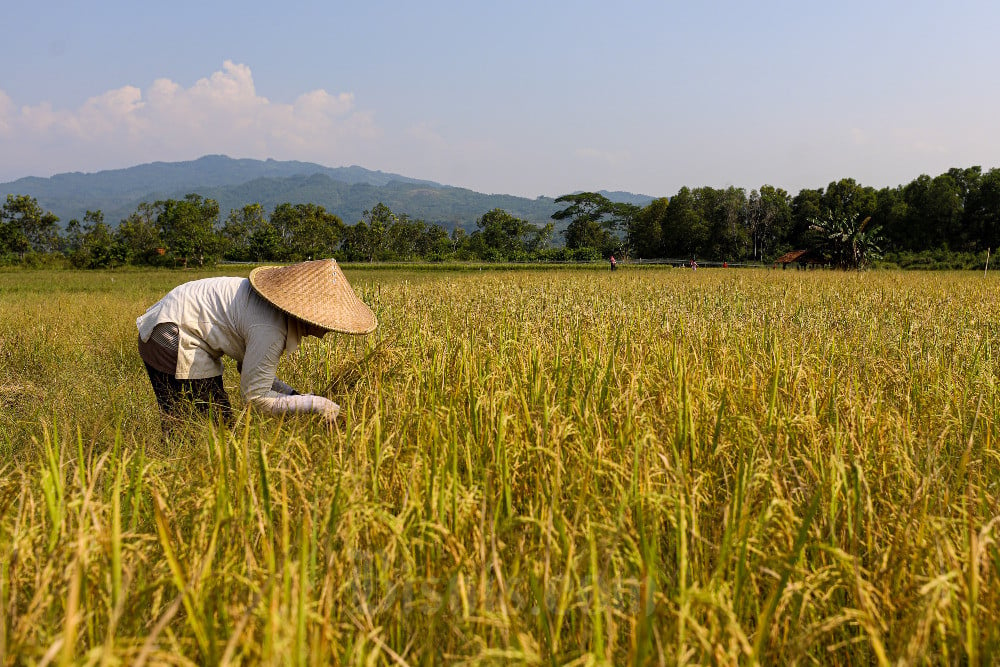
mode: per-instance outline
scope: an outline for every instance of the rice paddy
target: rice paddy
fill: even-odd
[[[199,419],[164,435],[135,342],[135,318],[174,285],[208,274],[176,271],[69,272],[0,272],[0,663],[41,665],[342,664],[990,664],[1000,658],[1000,483],[997,278],[970,273],[640,269],[533,271],[417,271],[346,267],[355,291],[376,311],[381,327],[370,337],[308,339],[298,354],[283,358],[278,376],[303,392],[323,392],[341,405],[344,419],[332,432],[310,417],[270,418],[243,409],[235,365],[227,361],[225,380],[240,416],[230,429]]]

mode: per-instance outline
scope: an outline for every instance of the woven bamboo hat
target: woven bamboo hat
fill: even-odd
[[[299,319],[330,331],[348,334],[366,334],[374,331],[377,326],[376,317],[369,307],[357,297],[335,260],[324,259],[277,267],[273,266],[258,267],[252,270],[249,277],[252,287],[266,300],[281,310]]]

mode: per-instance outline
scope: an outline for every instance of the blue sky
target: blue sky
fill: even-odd
[[[903,184],[924,172],[935,176],[953,166],[1000,167],[1000,50],[995,45],[1000,3],[981,1],[697,2],[450,2],[205,2],[65,1],[8,2],[0,48],[0,181],[72,171],[86,172],[221,153],[234,157],[295,159],[342,167],[351,164],[493,193],[557,196],[571,191],[606,189],[670,196],[682,185],[757,188],[768,183],[793,192],[849,176],[874,187]]]

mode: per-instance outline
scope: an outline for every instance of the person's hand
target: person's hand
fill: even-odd
[[[332,401],[328,401],[328,403],[324,408],[321,414],[321,418],[324,424],[332,429],[336,425],[336,421],[340,413],[340,406]]]

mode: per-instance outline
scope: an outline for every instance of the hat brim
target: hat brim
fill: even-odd
[[[327,259],[306,262],[285,266],[265,266],[252,269],[249,278],[252,287],[260,296],[276,307],[300,320],[332,332],[359,335],[370,333],[377,328],[377,320],[371,309],[357,297],[335,260]]]

